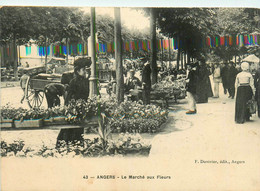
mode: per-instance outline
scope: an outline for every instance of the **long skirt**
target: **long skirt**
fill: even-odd
[[[252,99],[253,94],[252,90],[250,86],[239,86],[237,89],[236,103],[235,106],[235,122],[238,123],[243,123],[246,121],[248,121],[251,115],[247,106],[247,102],[251,99]]]

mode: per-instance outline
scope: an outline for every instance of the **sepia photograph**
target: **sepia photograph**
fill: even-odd
[[[237,7],[207,6],[173,7],[143,6],[140,2],[140,6],[60,6],[0,5],[0,63],[1,67],[0,110],[0,138],[1,143],[0,152],[1,168],[0,172],[1,190],[6,191],[111,191],[133,191],[146,190],[189,191],[260,190],[260,7]]]

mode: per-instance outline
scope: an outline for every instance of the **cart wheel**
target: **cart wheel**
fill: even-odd
[[[27,102],[30,108],[36,108],[40,107],[43,101],[44,95],[45,94],[41,91],[32,89],[31,87],[30,80],[28,80],[26,88],[26,96]]]

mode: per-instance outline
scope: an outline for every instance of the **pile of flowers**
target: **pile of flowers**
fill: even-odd
[[[168,111],[158,106],[152,105],[144,105],[140,102],[125,101],[120,104],[117,103],[116,99],[112,98],[107,99],[103,99],[99,97],[89,98],[87,101],[82,100],[72,101],[69,105],[65,106],[59,106],[51,108],[46,109],[40,108],[26,109],[20,108],[16,109],[10,106],[11,105],[4,106],[1,112],[2,119],[9,119],[20,120],[22,121],[26,119],[51,119],[57,117],[64,117],[67,122],[72,123],[80,123],[85,121],[94,116],[99,116],[100,118],[103,113],[109,120],[113,132],[128,132],[143,133],[147,132],[152,133],[157,132],[162,123],[166,122],[168,115]]]
[[[16,140],[11,143],[6,143],[8,142],[2,140],[1,143],[0,153],[2,157],[42,157],[46,158],[51,157],[59,158],[64,157],[97,157],[108,156],[123,155],[131,154],[144,155],[148,156],[151,148],[150,143],[142,139],[142,137],[138,134],[130,134],[120,134],[119,138],[115,140],[108,140],[104,142],[100,137],[95,138],[91,140],[86,138],[85,138],[83,142],[71,142],[67,144],[63,141],[60,142],[59,147],[47,145],[44,144],[34,148],[26,146],[23,140]]]
[[[157,132],[161,125],[167,120],[168,116],[168,111],[158,106],[152,105],[144,105],[139,102],[138,102],[127,101],[123,102],[115,109],[110,113],[111,123],[111,127],[113,130],[113,132],[121,132],[142,133],[153,133]]]
[[[168,76],[161,81],[153,85],[152,88],[153,92],[151,93],[158,95],[159,97],[161,96],[165,97],[166,96],[170,97],[171,95],[178,96],[178,98],[182,98],[184,97],[179,95],[185,92],[185,88],[186,84],[185,80],[184,75],[179,75],[176,80],[172,78],[174,77]]]

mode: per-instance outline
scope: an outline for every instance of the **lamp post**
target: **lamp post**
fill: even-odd
[[[98,94],[97,83],[98,79],[96,75],[96,59],[97,61],[96,54],[96,46],[95,29],[96,31],[95,24],[95,8],[92,7],[91,10],[91,40],[90,38],[91,44],[91,62],[92,60],[91,69],[91,74],[89,79],[90,83],[90,97],[94,97],[93,96]]]

